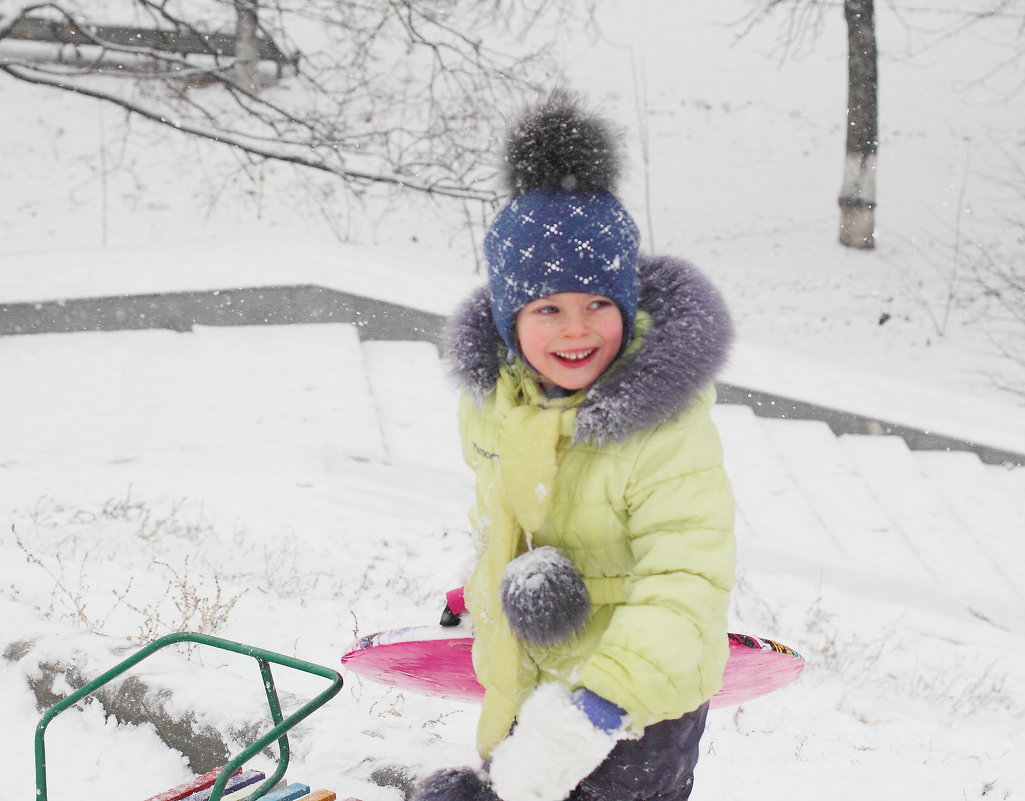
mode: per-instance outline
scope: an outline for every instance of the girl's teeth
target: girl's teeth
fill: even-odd
[[[573,354],[567,353],[561,353],[557,352],[556,355],[563,359],[574,361],[586,358],[594,352],[594,349],[588,351]]]

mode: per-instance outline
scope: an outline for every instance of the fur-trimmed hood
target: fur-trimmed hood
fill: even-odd
[[[699,270],[684,261],[666,257],[641,256],[637,267],[641,284],[639,306],[652,319],[641,348],[620,357],[588,390],[578,409],[574,440],[601,443],[620,441],[631,434],[663,424],[684,409],[711,380],[725,363],[733,336],[732,322],[720,293]],[[448,324],[446,357],[459,384],[480,403],[493,391],[508,352],[493,322],[488,287],[480,287],[462,304]]]

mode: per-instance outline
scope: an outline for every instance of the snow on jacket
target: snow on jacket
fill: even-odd
[[[477,746],[485,759],[507,733],[521,704],[540,681],[553,680],[588,689],[626,709],[635,733],[658,721],[678,718],[701,705],[719,689],[727,655],[726,614],[734,578],[733,495],[723,467],[720,439],[709,414],[716,397],[712,378],[725,359],[732,336],[730,319],[717,291],[694,267],[675,259],[642,257],[640,309],[634,336],[626,351],[591,387],[564,398],[547,398],[534,373],[518,359],[510,359],[493,323],[486,288],[481,288],[459,309],[450,326],[448,357],[464,391],[459,420],[464,457],[476,474],[476,501],[470,515],[479,556],[465,592],[475,631],[474,666],[485,691]],[[498,587],[506,564],[526,549],[544,545],[558,547],[576,564],[590,593],[593,609],[584,631],[569,642],[551,647],[528,647],[516,639],[503,616]]]

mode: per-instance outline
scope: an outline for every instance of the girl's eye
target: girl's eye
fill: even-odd
[[[558,308],[552,305],[546,305],[535,309],[535,313],[547,315],[558,313]]]
[[[607,307],[613,304],[611,301],[604,299],[594,300],[590,305],[591,309],[595,310]]]

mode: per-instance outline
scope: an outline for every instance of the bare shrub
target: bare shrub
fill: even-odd
[[[138,634],[130,638],[145,642],[167,634],[186,631],[210,634],[217,632],[227,623],[238,601],[246,594],[247,589],[232,595],[223,591],[221,575],[215,573],[204,583],[213,585],[212,591],[196,584],[195,580],[190,578],[187,557],[183,569],[179,570],[164,562],[155,563],[166,571],[168,578],[163,595],[159,601],[140,606],[135,604],[130,597],[131,584],[124,592],[113,591],[119,602],[138,615],[140,620]],[[175,614],[164,612],[170,599]]]
[[[130,487],[124,496],[109,499],[97,509],[68,509],[51,498],[41,498],[29,513],[29,534],[22,535],[12,523],[13,543],[31,567],[45,576],[45,581],[16,582],[6,593],[21,603],[34,606],[43,617],[94,632],[141,641],[176,632],[214,633],[223,628],[247,589],[229,590],[234,578],[219,567],[192,567],[195,545],[216,535],[213,525],[200,514],[186,512],[185,500],[174,501],[166,510],[159,512],[143,501],[134,498]],[[182,559],[175,558],[184,548],[189,550]]]

